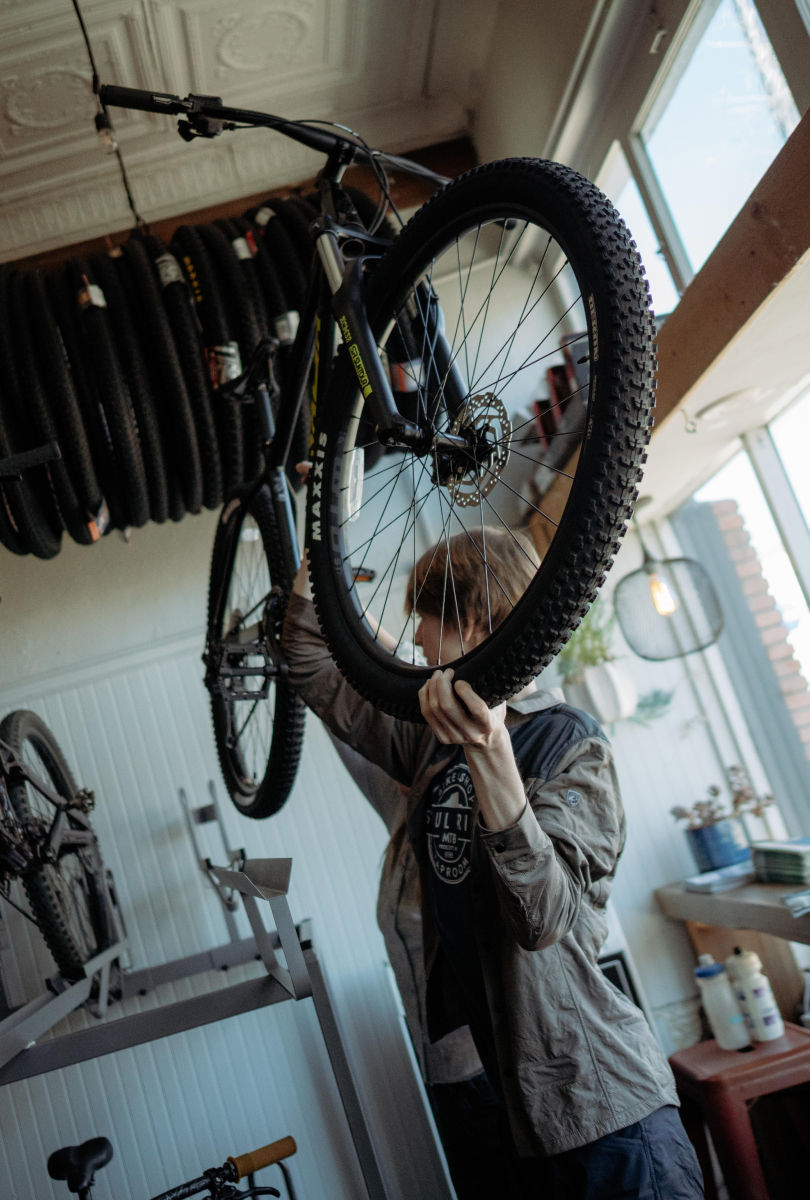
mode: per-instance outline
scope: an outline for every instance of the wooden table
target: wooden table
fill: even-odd
[[[655,895],[663,914],[670,918],[735,929],[746,929],[810,945],[810,913],[796,920],[781,900],[781,895],[807,890],[805,885],[760,884],[751,883],[720,894],[705,894],[687,891],[685,885],[681,882],[656,889]]]

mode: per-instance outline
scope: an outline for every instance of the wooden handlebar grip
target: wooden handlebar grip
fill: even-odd
[[[234,1157],[229,1157],[228,1162],[232,1163],[238,1172],[237,1182],[245,1177],[295,1154],[297,1150],[296,1142],[292,1136],[287,1136],[268,1145],[249,1153]]]

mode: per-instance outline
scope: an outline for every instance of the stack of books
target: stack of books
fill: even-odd
[[[762,882],[789,884],[810,884],[810,837],[802,837],[784,841],[765,841],[753,843],[752,856],[757,879]]]
[[[703,873],[685,880],[685,887],[688,891],[707,894],[712,894],[731,890],[753,881],[755,877],[754,868],[750,857],[741,862],[719,869]]]

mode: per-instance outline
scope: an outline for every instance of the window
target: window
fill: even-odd
[[[800,507],[806,519],[810,525],[810,475],[807,470],[807,447],[810,442],[810,393],[808,393],[773,422],[770,427],[773,439]]]
[[[653,308],[657,316],[668,314],[677,306],[679,296],[658,239],[646,209],[640,192],[620,144],[616,141],[596,182],[609,197],[625,221],[636,243],[646,270],[652,296]]]
[[[661,194],[657,202],[666,204],[692,273],[699,270],[800,119],[784,76],[752,0],[710,0],[702,6],[668,72],[651,109],[640,128],[640,152],[648,157]]]
[[[732,500],[736,502],[771,594],[789,631],[787,639],[806,679],[810,679],[810,611],[748,456],[743,451],[737,455],[694,496],[697,501]],[[810,409],[804,418],[810,425]]]

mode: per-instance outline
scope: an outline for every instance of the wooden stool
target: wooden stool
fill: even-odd
[[[786,1022],[784,1037],[768,1043],[758,1043],[748,1052],[722,1050],[712,1039],[671,1055],[670,1060],[682,1106],[681,1115],[686,1130],[695,1147],[704,1175],[707,1200],[713,1200],[716,1194],[703,1122],[708,1126],[731,1200],[770,1200],[748,1113],[749,1104],[760,1097],[810,1081],[810,1030]]]

